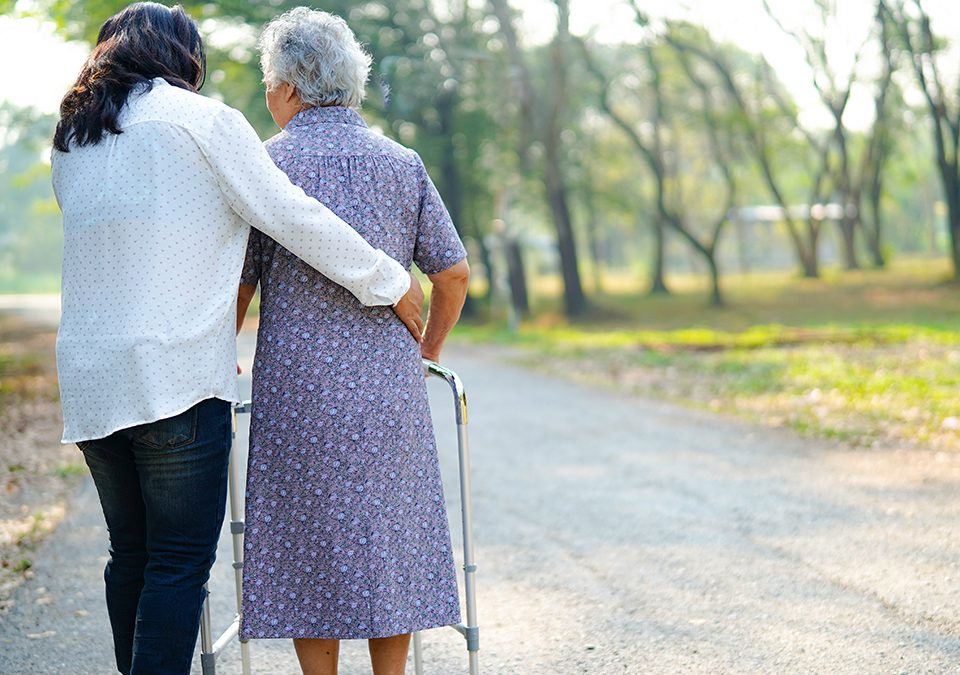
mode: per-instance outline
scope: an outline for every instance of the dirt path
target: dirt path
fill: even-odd
[[[497,352],[451,349],[446,363],[461,373],[470,392],[483,668],[489,674],[737,672],[802,673],[946,673],[960,670],[960,456],[912,451],[846,449],[642,399],[626,397],[538,375],[505,363]],[[0,673],[106,673],[112,664],[100,576],[105,538],[94,491],[87,484],[58,534],[37,554],[36,577],[20,589],[13,611],[0,620]],[[465,673],[465,652],[458,634],[446,629],[425,635],[429,674]],[[456,489],[451,403],[440,382],[431,384],[449,494]],[[289,643],[253,643],[254,673],[297,673]],[[232,596],[229,543],[225,537],[212,587],[218,624],[229,621]],[[350,643],[343,650],[342,673],[368,673],[363,645]],[[238,673],[235,651],[224,657],[221,672]],[[242,351],[248,361],[253,341],[245,337]]]

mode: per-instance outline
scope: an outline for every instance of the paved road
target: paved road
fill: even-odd
[[[912,450],[850,450],[647,400],[626,397],[549,378],[509,365],[495,351],[452,349],[445,361],[463,375],[470,393],[484,673],[524,675],[590,673],[944,673],[960,671],[960,456]],[[0,620],[0,673],[110,673],[111,655],[101,591],[104,533],[92,487],[85,485],[69,518],[37,558],[37,577],[20,589],[14,609]],[[465,652],[458,634],[446,628],[426,634],[427,674],[465,673]],[[450,495],[456,491],[451,402],[441,382],[431,388]],[[254,673],[298,673],[288,642],[253,643]],[[232,593],[230,565],[218,562],[212,585],[219,624],[229,621]],[[363,644],[345,644],[341,673],[368,672]],[[221,672],[238,673],[235,650],[223,660]],[[229,543],[225,537],[220,561],[229,561]],[[248,361],[252,340],[244,338],[242,351]]]

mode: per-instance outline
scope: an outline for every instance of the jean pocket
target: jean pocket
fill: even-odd
[[[191,445],[196,440],[197,420],[197,405],[178,415],[139,426],[131,430],[130,438],[135,444],[158,450],[176,450]]]

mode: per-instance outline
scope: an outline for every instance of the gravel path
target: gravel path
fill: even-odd
[[[652,401],[626,397],[549,378],[507,364],[497,352],[463,347],[451,350],[445,362],[462,374],[470,393],[483,671],[490,674],[607,673],[960,673],[960,456],[916,451],[848,449]],[[19,590],[13,610],[0,618],[0,673],[111,673],[112,658],[100,579],[106,538],[92,484],[86,483],[62,528],[36,556],[36,577]],[[459,634],[445,628],[424,635],[428,674],[465,673],[465,651]],[[457,494],[451,399],[444,384],[434,381],[431,390],[449,494]],[[252,642],[254,673],[298,673],[289,642]],[[217,623],[228,623],[233,602],[229,542],[225,536],[212,584]],[[362,643],[344,644],[341,673],[369,673]],[[220,673],[239,673],[236,648],[223,657]],[[244,361],[250,361],[252,339],[243,337]],[[454,522],[458,519],[455,500],[449,506]]]

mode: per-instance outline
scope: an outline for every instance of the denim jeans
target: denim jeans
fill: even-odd
[[[189,674],[195,647],[206,583],[215,555],[224,514],[231,432],[230,403],[208,398],[178,416],[118,431],[106,438],[79,443],[99,493],[109,535],[109,559],[105,569],[106,601],[112,629],[118,670],[125,674]]]

